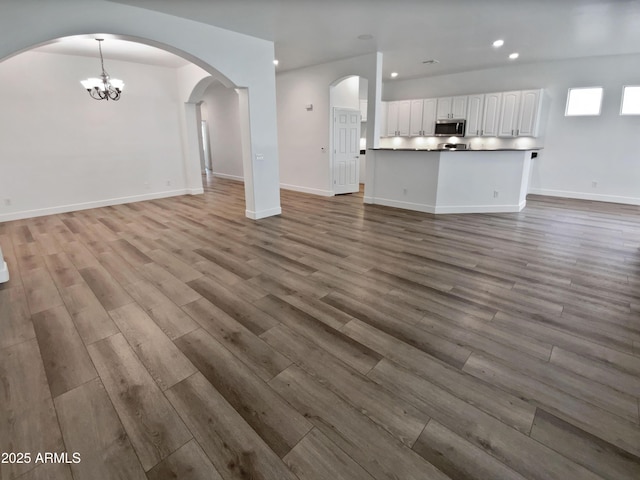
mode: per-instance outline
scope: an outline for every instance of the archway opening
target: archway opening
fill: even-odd
[[[0,113],[0,152],[3,158],[14,160],[0,165],[4,201],[0,221],[10,220],[184,194],[196,194],[204,192],[200,173],[201,124],[190,119],[190,102],[201,103],[207,86],[214,83],[235,93],[235,83],[208,64],[206,70],[192,63],[193,57],[173,48],[153,42],[130,36],[96,34],[60,38],[3,59],[0,63],[0,78],[7,89],[0,93],[4,114]],[[92,100],[79,82],[83,79],[101,74],[96,37],[105,39],[103,46],[106,72],[125,81],[122,98],[117,102]],[[242,165],[242,151],[250,151],[250,135],[237,134]]]

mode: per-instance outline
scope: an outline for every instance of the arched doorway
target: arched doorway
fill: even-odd
[[[330,86],[329,96],[330,110],[330,160],[331,183],[334,194],[355,193],[360,191],[360,185],[364,183],[364,157],[366,150],[366,130],[368,87],[368,80],[357,75],[352,75],[335,80]]]
[[[7,5],[0,20],[0,61],[19,53],[68,35],[85,35],[89,32],[109,32],[118,38],[135,41],[167,50],[185,58],[216,78],[223,78],[240,90],[240,102],[245,112],[247,131],[242,133],[247,152],[243,152],[245,184],[246,216],[256,219],[280,213],[277,135],[276,126],[274,57],[273,43],[197,22],[110,2],[106,8],[104,2],[90,3],[79,8],[71,2],[53,5],[46,2],[34,10],[28,3]],[[187,105],[185,112],[185,143],[184,147],[185,169],[190,188],[196,190],[201,187],[199,144],[193,155],[193,136],[197,140],[197,125],[192,129],[186,127],[191,123],[189,101],[194,86],[202,78],[198,78],[191,85],[184,87],[183,97]]]

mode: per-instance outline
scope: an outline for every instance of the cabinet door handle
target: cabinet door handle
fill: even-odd
[[[511,132],[511,135],[514,136],[514,130],[512,128]]]
[[[480,130],[480,136],[482,136],[484,131],[482,130]]]
[[[516,132],[516,136],[519,136],[519,129],[517,129]]]

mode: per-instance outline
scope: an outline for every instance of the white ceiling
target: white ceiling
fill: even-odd
[[[264,0],[111,0],[116,2],[163,12],[274,41],[281,71],[377,51],[384,52],[384,77],[395,71],[399,72],[399,78],[419,77],[502,66],[514,62],[506,58],[510,52],[518,52],[520,56],[515,62],[528,63],[581,57],[635,53],[640,52],[640,0]],[[105,57],[147,62],[178,62],[172,54],[151,56],[151,47],[140,46],[140,51],[129,50],[125,41],[119,55],[113,43],[104,42]],[[497,38],[505,39],[505,45],[499,49],[492,48],[491,43]],[[40,48],[44,51],[59,51],[64,48],[61,44]],[[439,63],[432,65],[422,64],[427,59],[438,59]],[[374,39],[360,40],[357,36],[370,33]],[[85,40],[88,44],[86,54],[90,54],[91,42]]]

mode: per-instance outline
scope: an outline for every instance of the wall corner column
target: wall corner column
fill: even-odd
[[[190,194],[200,194],[204,193],[202,181],[201,158],[201,147],[199,135],[200,128],[199,117],[199,104],[186,102],[185,105],[185,122],[187,147],[186,151],[185,166],[186,188]]]

